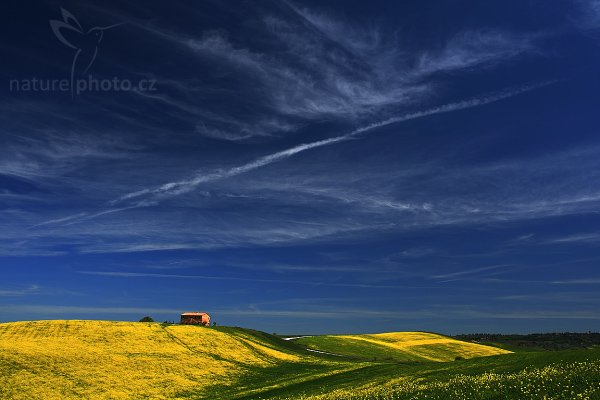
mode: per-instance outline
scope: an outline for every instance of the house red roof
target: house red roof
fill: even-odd
[[[185,312],[180,315],[185,316],[195,316],[208,315],[208,313],[204,312]]]

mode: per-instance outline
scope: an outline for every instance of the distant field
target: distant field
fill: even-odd
[[[586,350],[511,353],[503,349],[464,342],[432,333],[406,332],[368,335],[316,336],[287,341],[265,333],[238,328],[213,328],[161,324],[95,321],[39,321],[0,324],[0,399],[169,399],[178,398],[201,399],[403,399],[533,400],[544,399],[600,399],[600,349]],[[336,354],[328,355],[308,351],[306,347]]]
[[[518,335],[496,334],[476,334],[460,335],[456,336],[457,339],[484,344],[490,344],[499,347],[521,351],[526,350],[530,351],[557,350],[586,349],[594,347],[600,347],[600,333],[596,332],[580,333],[573,333],[566,332],[562,333],[554,333]]]
[[[453,361],[458,357],[466,359],[470,358],[512,353],[503,349],[461,341],[433,333],[413,332],[398,332],[390,333],[359,335],[334,335],[302,337],[296,340],[297,343],[303,344],[310,348],[327,352],[344,354],[359,358],[373,358],[383,360],[410,361]]]

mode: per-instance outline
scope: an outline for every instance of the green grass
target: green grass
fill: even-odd
[[[510,334],[479,334],[457,335],[455,338],[472,342],[487,344],[492,344],[496,346],[527,351],[539,351],[548,350],[552,351],[563,350],[588,349],[595,347],[600,347],[600,333],[594,332],[581,333],[564,332],[560,333],[537,333],[524,335]]]
[[[364,360],[372,360],[376,359],[381,360],[401,359],[403,361],[409,361],[417,359],[419,357],[410,357],[398,351],[378,345],[364,342],[360,342],[357,340],[347,339],[334,336],[313,336],[295,340],[296,343],[304,345],[308,348],[326,352],[344,355],[353,358]]]
[[[395,349],[341,336],[313,336],[294,340],[298,343],[312,348],[348,356],[338,360],[337,364],[320,365],[291,363],[255,371],[242,377],[236,387],[227,387],[213,392],[213,398],[241,399],[381,399],[410,399],[521,400],[526,399],[537,400],[540,395],[556,400],[589,399],[600,399],[600,349],[550,352],[524,352],[468,359],[450,362],[434,362]],[[448,348],[440,348],[444,355]],[[586,361],[592,362],[588,364],[579,364]]]
[[[29,323],[0,324],[0,398],[13,400],[38,398],[51,399],[89,398],[93,399],[170,398],[243,400],[248,399],[379,400],[527,400],[550,399],[555,400],[600,399],[600,349],[557,351],[522,351],[509,354],[492,355],[502,350],[459,341],[439,335],[414,332],[375,335],[315,336],[289,341],[260,331],[228,327],[199,327],[144,323],[114,323],[94,321],[42,321]],[[306,346],[343,356],[323,355],[307,351]],[[438,362],[431,359],[454,360],[458,354],[473,358],[463,360]]]
[[[294,341],[311,349],[348,356],[360,360],[410,362],[437,361],[451,361],[457,358],[469,358],[508,353],[506,350],[462,341],[438,334],[423,332],[402,332],[396,333],[357,335],[330,335],[302,337]]]
[[[300,383],[296,382],[277,388],[266,390],[252,398],[269,399],[366,399],[425,399],[506,400],[543,399],[534,394],[527,396],[527,390],[537,389],[538,393],[545,391],[549,399],[573,400],[578,398],[587,399],[600,399],[600,351],[575,350],[550,353],[524,353],[480,358],[444,363],[370,363],[352,371],[334,372],[325,377],[311,378]],[[594,363],[572,373],[573,366],[585,361]],[[558,371],[558,375],[552,376],[547,374],[544,368]],[[481,389],[487,381],[493,383],[487,390]],[[399,380],[406,380],[405,384],[389,384]],[[577,393],[587,393],[588,394],[577,398]]]

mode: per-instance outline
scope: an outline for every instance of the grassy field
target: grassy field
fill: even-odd
[[[162,324],[95,321],[39,321],[0,324],[0,399],[170,399],[177,398],[210,399],[483,399],[487,400],[534,399],[600,399],[600,349],[547,352],[510,352],[497,348],[460,341],[431,333],[409,332],[369,335],[313,336],[289,341],[257,331],[225,327],[211,328]],[[332,355],[310,352],[308,348],[336,354]]]
[[[461,341],[437,334],[420,332],[399,332],[395,333],[370,334],[366,335],[332,335],[303,337],[296,340],[297,343],[303,344],[310,348],[326,352],[349,355],[359,358],[402,361],[435,361],[439,362],[452,361],[459,357],[463,359],[511,353],[510,351],[483,345]]]

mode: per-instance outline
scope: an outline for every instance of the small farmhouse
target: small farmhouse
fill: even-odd
[[[180,324],[192,324],[210,326],[210,317],[208,313],[202,312],[186,312],[181,314]]]

